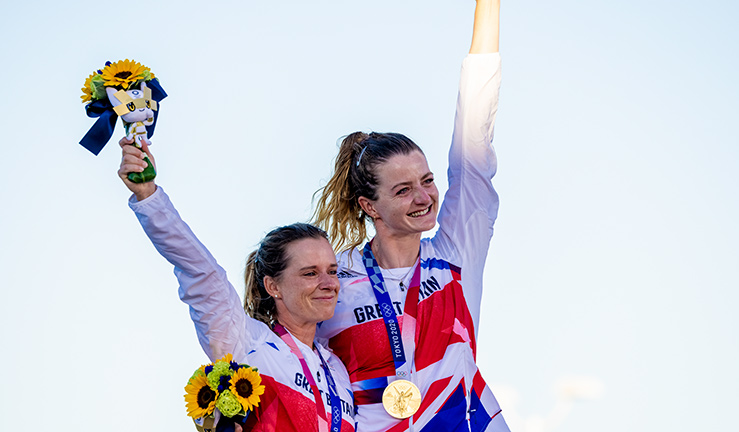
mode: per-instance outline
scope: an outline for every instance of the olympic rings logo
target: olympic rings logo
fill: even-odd
[[[393,307],[386,303],[382,305],[382,307],[384,316],[388,317],[392,316],[393,312],[392,308]]]

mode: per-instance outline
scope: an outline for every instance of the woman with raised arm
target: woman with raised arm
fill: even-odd
[[[246,289],[244,306],[224,271],[181,218],[166,194],[152,182],[140,184],[130,182],[126,175],[131,172],[142,172],[147,166],[144,155],[154,160],[145,144],[142,152],[124,138],[121,142],[123,153],[119,176],[134,195],[129,202],[144,230],[160,254],[175,266],[181,300],[188,304],[201,346],[212,362],[230,353],[234,361],[258,368],[265,389],[254,415],[247,416],[243,429],[248,431],[317,432],[351,432],[355,430],[353,398],[346,369],[339,359],[315,339],[316,324],[333,316],[339,288],[335,255],[324,231],[311,225],[299,223],[278,228],[267,234],[257,249],[248,256],[245,272]],[[230,430],[241,431],[242,425],[230,425]]]
[[[390,133],[352,133],[342,141],[332,177],[320,193],[314,221],[327,230],[339,252],[339,277],[342,286],[334,318],[319,325],[319,335],[330,339],[329,345],[342,360],[349,372],[357,408],[358,431],[509,431],[498,404],[475,364],[484,266],[498,208],[498,197],[490,182],[496,170],[496,156],[491,146],[500,84],[500,58],[498,52],[499,0],[477,0],[471,50],[463,64],[448,170],[449,186],[441,206],[433,175],[420,148],[405,135]],[[376,236],[364,246],[367,222],[374,224]],[[433,238],[422,238],[422,233],[435,227],[438,212],[439,230]]]

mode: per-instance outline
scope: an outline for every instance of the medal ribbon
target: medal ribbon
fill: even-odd
[[[304,357],[295,342],[293,338],[281,324],[276,323],[274,330],[290,348],[293,354],[297,356],[301,364],[304,375],[308,381],[314,396],[318,418],[317,419],[319,432],[327,432],[329,429],[326,413],[322,397],[316,383]],[[340,432],[342,419],[340,398],[339,397],[335,382],[330,372],[327,364],[320,353],[320,349],[315,348],[320,360],[328,383],[331,408],[332,406],[331,432]]]
[[[330,402],[332,414],[331,421],[331,432],[340,432],[342,420],[342,409],[340,397],[339,397],[336,384],[330,372],[328,365],[320,353],[320,349],[315,349],[322,363],[322,368],[324,369],[325,375],[328,385]]]
[[[401,379],[409,379],[412,365],[406,358],[405,349],[406,347],[412,354],[415,348],[415,328],[420,279],[420,252],[406,298],[404,309],[404,324],[401,330],[391,299],[385,285],[381,270],[371,250],[371,241],[365,245],[363,252],[363,260],[367,273],[384,320],[389,339],[391,351],[396,370],[396,376]]]

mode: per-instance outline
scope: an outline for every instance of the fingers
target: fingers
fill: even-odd
[[[137,156],[142,160],[147,155],[155,169],[156,168],[156,164],[153,156],[149,149],[149,145],[146,140],[141,140],[139,141],[141,148],[136,147],[134,144],[134,140],[124,137],[118,142],[121,147],[124,155],[129,154],[133,154]],[[143,164],[144,168],[146,167],[146,163]]]
[[[134,172],[138,173],[144,171],[137,165],[121,165],[117,173],[120,178],[124,181],[124,183],[128,184],[131,182],[128,178],[128,174]]]
[[[136,172],[139,172],[146,168],[147,164],[144,158],[147,155],[139,149],[132,145],[125,145],[122,149],[122,155],[121,168],[125,165],[140,166],[141,168],[140,170],[136,170]]]
[[[147,144],[146,140],[142,140],[142,149],[141,149],[149,158],[151,162],[155,169],[156,169],[156,164],[154,160],[154,158],[149,149],[149,144]]]
[[[137,156],[128,154],[130,155],[124,155],[121,162],[119,170],[119,176],[121,173],[138,172],[142,172],[147,166],[147,162]]]
[[[236,423],[234,428],[235,430],[235,432],[243,432],[243,430],[241,426],[237,423]]]
[[[138,157],[143,159],[144,155],[144,154],[141,149],[138,148],[133,145],[123,145],[122,148],[122,153],[124,156],[129,154],[134,155]]]
[[[119,142],[122,150],[122,157],[120,166],[117,173],[127,187],[135,196],[138,201],[142,201],[150,196],[155,192],[157,188],[156,184],[152,181],[141,183],[134,183],[128,179],[129,173],[139,173],[144,171],[147,167],[147,163],[144,159],[148,153],[149,159],[153,165],[153,158],[149,152],[145,142],[144,141],[143,149],[148,151],[146,153],[134,145],[134,140],[123,137]]]
[[[134,185],[128,180],[128,174],[132,172],[143,172],[147,166],[147,162],[143,159],[147,154],[133,145],[133,140],[125,139],[125,137],[119,141],[122,149],[122,158],[117,175],[130,187]]]
[[[120,146],[125,148],[126,145],[130,145],[134,143],[133,139],[128,139],[128,138],[124,136],[119,142],[119,144]]]

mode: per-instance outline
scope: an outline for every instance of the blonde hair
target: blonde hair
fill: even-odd
[[[372,220],[362,209],[358,201],[359,197],[363,196],[371,200],[377,199],[378,178],[376,174],[377,167],[396,154],[408,154],[414,151],[424,152],[414,142],[402,134],[394,133],[370,133],[356,132],[344,137],[340,145],[332,176],[325,186],[317,191],[313,196],[318,198],[312,221],[327,232],[336,252],[349,250],[359,246],[367,237],[367,229],[366,222]]]

